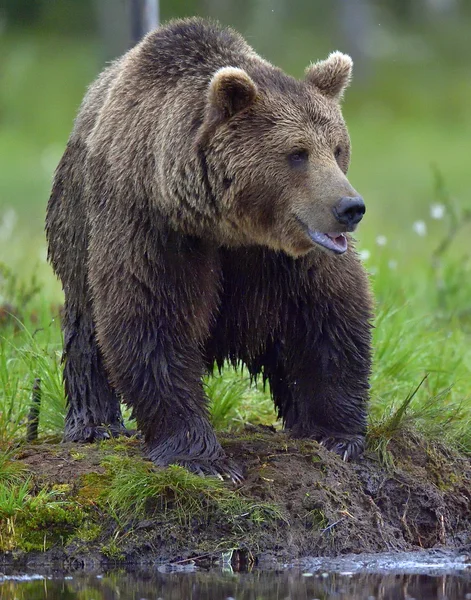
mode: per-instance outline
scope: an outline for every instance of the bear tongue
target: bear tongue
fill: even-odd
[[[326,233],[325,235],[334,243],[339,252],[343,252],[342,253],[346,251],[348,245],[346,236],[344,234],[332,233]]]
[[[328,250],[337,254],[343,254],[347,249],[347,245],[348,245],[346,236],[344,234],[334,233],[323,233],[319,231],[308,228],[308,233],[312,241]]]

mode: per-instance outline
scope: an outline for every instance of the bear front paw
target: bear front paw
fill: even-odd
[[[360,456],[365,451],[365,436],[361,434],[349,434],[341,432],[332,431],[327,428],[318,426],[311,426],[308,431],[306,428],[298,428],[294,427],[290,430],[293,437],[314,439],[327,449],[341,456],[344,461],[354,460]]]
[[[148,449],[148,457],[156,466],[165,468],[170,465],[178,465],[184,467],[189,471],[202,477],[209,476],[216,477],[222,480],[227,480],[237,485],[241,483],[244,479],[241,469],[224,455],[222,448],[216,457],[210,458],[206,458],[199,456],[189,457],[188,454],[184,455],[166,452],[161,446]]]
[[[167,436],[163,436],[159,439],[151,439],[147,441],[146,446],[148,458],[157,466],[164,467],[171,465],[179,465],[200,476],[212,476],[238,484],[243,481],[242,471],[227,456],[217,440],[209,421],[205,418],[190,415],[187,421],[175,421],[172,425],[174,434]],[[192,427],[188,428],[188,422],[191,418]],[[168,430],[171,425],[167,425]]]
[[[131,437],[137,433],[135,430],[127,430],[122,424],[110,425],[83,425],[66,426],[64,437],[64,442],[90,443],[123,436]]]

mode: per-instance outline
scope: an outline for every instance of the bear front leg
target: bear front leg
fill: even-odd
[[[217,307],[218,268],[210,253],[196,243],[189,246],[179,239],[168,240],[170,248],[154,246],[155,254],[143,256],[142,249],[147,243],[136,236],[129,240],[123,231],[124,251],[114,253],[111,243],[99,253],[92,241],[90,248],[90,282],[92,286],[97,337],[112,382],[132,411],[143,434],[149,458],[158,466],[179,464],[198,474],[226,477],[236,482],[242,479],[241,473],[227,458],[217,439],[209,421],[202,379],[204,368],[202,349],[212,316]],[[144,232],[153,232],[149,224]]]
[[[289,357],[285,356],[274,372],[267,371],[274,399],[285,426],[294,437],[315,439],[328,449],[337,453],[345,460],[354,459],[364,451],[367,420],[367,402],[368,398],[369,354],[365,347],[364,364],[359,365],[357,360],[346,353],[336,339],[329,343],[324,340],[318,347],[310,352],[294,352],[288,348]],[[333,358],[336,352],[343,357],[340,362]],[[299,364],[293,364],[299,359]]]
[[[364,450],[367,421],[367,409],[371,363],[371,301],[365,278],[359,272],[355,287],[342,289],[342,278],[337,280],[336,287],[326,285],[322,288],[317,284],[307,288],[308,293],[299,295],[295,302],[296,310],[289,314],[283,331],[279,339],[274,342],[267,353],[265,372],[269,380],[274,399],[286,427],[293,436],[315,439],[347,460],[357,457]]]

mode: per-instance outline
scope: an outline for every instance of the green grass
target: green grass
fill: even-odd
[[[118,523],[137,522],[145,517],[161,518],[171,525],[176,524],[189,527],[194,519],[204,522],[208,515],[217,512],[225,524],[229,522],[236,526],[242,515],[245,520],[260,524],[267,518],[284,519],[276,507],[267,503],[255,504],[230,488],[222,481],[214,477],[203,478],[190,472],[178,465],[172,465],[165,469],[156,469],[147,461],[134,457],[109,455],[103,462],[109,478],[101,483],[106,483],[106,487],[102,487],[101,501],[105,503],[107,511],[112,514]]]
[[[0,487],[0,521],[2,525],[0,529],[0,552],[18,549],[29,551],[44,551],[59,543],[65,544],[67,540],[81,526],[86,514],[77,502],[66,499],[61,491],[42,489],[38,491],[34,490],[30,478],[20,482],[7,484]]]
[[[385,439],[402,425],[417,427],[429,436],[447,440],[471,454],[471,253],[467,245],[471,231],[468,166],[471,118],[467,103],[471,87],[468,65],[465,60],[450,66],[440,59],[422,65],[400,60],[380,62],[368,84],[355,83],[345,100],[345,112],[354,144],[351,181],[367,200],[368,211],[359,231],[359,247],[370,275],[377,303],[374,339],[375,356],[370,413],[372,443]],[[6,449],[24,438],[33,382],[40,377],[42,396],[40,435],[59,435],[63,427],[64,401],[60,373],[62,342],[59,324],[60,287],[46,261],[43,220],[53,169],[63,149],[84,89],[100,68],[94,43],[49,36],[6,34],[0,38],[4,84],[0,88],[0,114],[8,117],[0,121],[0,351],[0,448]],[[215,428],[236,431],[247,422],[276,422],[269,395],[249,385],[247,374],[226,370],[206,383]],[[299,65],[306,63],[306,51],[293,46],[283,65],[299,76]],[[436,203],[444,208],[442,218],[431,218],[431,208]]]
[[[241,536],[254,542],[267,527],[273,528],[287,522],[282,510],[275,504],[253,500],[214,477],[202,478],[177,465],[172,465],[166,469],[158,469],[139,455],[139,444],[133,438],[103,441],[99,446],[100,472],[91,471],[80,477],[72,484],[54,484],[52,475],[47,479],[36,476],[18,465],[7,453],[0,455],[0,475],[2,482],[0,489],[0,552],[13,550],[44,551],[56,545],[65,545],[72,540],[78,543],[94,543],[105,556],[114,560],[124,559],[121,543],[131,535],[140,536],[139,523],[152,521],[162,535],[180,536],[184,544],[196,529],[203,531],[211,523],[220,522],[220,546],[226,550],[239,544]]]
[[[0,480],[4,486],[9,485],[21,484],[24,480],[25,471],[22,465],[16,461],[12,461],[10,452],[1,450],[0,453]]]

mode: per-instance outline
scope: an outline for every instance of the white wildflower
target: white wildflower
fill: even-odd
[[[389,260],[388,265],[389,269],[392,270],[393,270],[397,269],[398,264],[396,260]]]
[[[427,233],[427,227],[425,222],[421,220],[420,220],[413,222],[413,229],[416,234],[422,237],[424,237]]]
[[[382,235],[378,235],[376,239],[376,244],[379,246],[385,246],[387,242],[387,240],[386,236]]]
[[[365,261],[366,261],[370,258],[371,254],[369,250],[367,249],[363,249],[359,251],[359,254],[360,260]]]
[[[445,207],[443,204],[435,203],[430,206],[430,215],[432,219],[434,219],[439,220],[443,218],[445,214]]]

